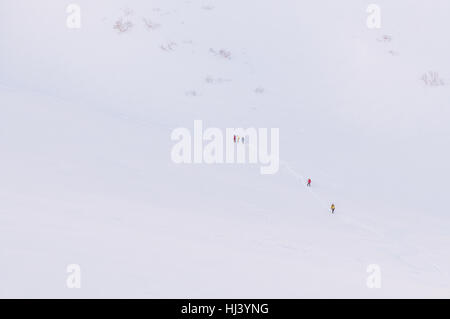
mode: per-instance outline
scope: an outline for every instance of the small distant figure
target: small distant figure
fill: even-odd
[[[334,202],[331,206],[331,210],[332,214],[334,214],[335,208]]]
[[[309,178],[307,182],[307,186],[310,187],[311,187],[311,179]]]
[[[234,143],[236,143],[236,135],[234,135]]]
[[[242,144],[244,144],[244,137],[242,137]]]
[[[238,144],[239,143],[240,137],[238,135],[237,140]]]

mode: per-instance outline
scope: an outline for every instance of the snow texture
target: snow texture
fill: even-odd
[[[450,83],[449,0],[379,1],[382,22],[380,30],[367,28],[367,2],[354,0],[283,1],[155,0],[150,1],[80,0],[82,24],[80,29],[66,28],[66,3],[55,0],[0,0],[0,297],[50,298],[116,297],[125,298],[387,298],[450,298],[450,215],[448,211],[450,170]],[[274,175],[261,175],[256,165],[176,165],[170,159],[172,130],[178,127],[191,128],[197,118],[207,127],[280,127],[280,171]],[[81,266],[81,289],[69,289],[66,284],[68,264]],[[367,268],[374,263],[381,271],[381,288],[369,288]],[[334,216],[330,212],[331,202],[337,206]],[[312,188],[306,188],[307,179],[312,178]]]

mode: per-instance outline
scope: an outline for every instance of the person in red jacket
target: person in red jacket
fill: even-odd
[[[310,187],[311,185],[311,179],[309,178],[307,182],[307,186]]]

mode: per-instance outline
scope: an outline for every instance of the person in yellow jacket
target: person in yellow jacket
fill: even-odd
[[[334,215],[335,207],[334,202],[331,206],[331,211]]]

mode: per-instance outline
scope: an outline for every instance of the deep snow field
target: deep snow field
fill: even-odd
[[[336,1],[264,0],[257,1],[181,0],[78,0],[82,22],[81,29],[66,28],[66,0],[0,0],[0,297],[52,298],[114,297],[125,298],[450,298],[450,213],[449,209],[450,151],[450,4],[449,0],[377,1],[381,9],[381,29],[369,29],[366,24],[368,2],[359,0]],[[181,126],[193,130],[194,120],[202,120],[205,127],[280,128],[280,170],[274,175],[260,175],[260,164],[176,164],[171,161],[172,130]],[[68,264],[81,266],[81,289],[69,289],[66,284]],[[381,288],[368,288],[369,265],[380,267]],[[439,75],[438,85],[427,85],[422,77],[430,71]],[[125,33],[112,28],[119,19],[132,22]],[[330,212],[331,202],[337,204],[334,216]],[[305,186],[308,177],[313,179],[311,189]]]

